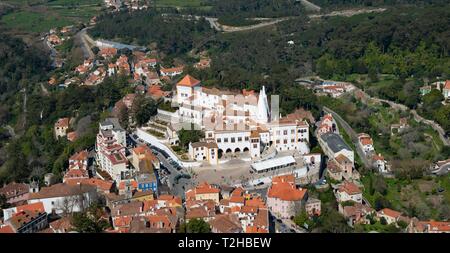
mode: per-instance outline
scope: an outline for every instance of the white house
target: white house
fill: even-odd
[[[351,182],[347,181],[345,181],[345,182],[341,184],[335,192],[336,198],[338,202],[353,201],[358,203],[362,203],[362,192],[359,188],[358,186]]]
[[[192,160],[201,161],[206,161],[213,165],[217,165],[218,163],[218,147],[216,143],[214,142],[197,142],[193,143],[189,143],[189,155]]]
[[[373,142],[372,138],[367,134],[363,133],[359,133],[361,134],[358,134],[358,143],[366,155],[370,155],[369,154],[374,151]]]
[[[330,159],[335,158],[341,154],[348,158],[352,163],[353,165],[354,161],[354,152],[345,142],[340,135],[333,133],[325,133],[321,135],[318,139],[323,151]]]
[[[43,203],[45,211],[50,214],[51,213],[61,214],[65,213],[68,214],[74,212],[80,212],[84,210],[93,202],[97,200],[97,190],[95,186],[88,185],[84,184],[76,185],[69,185],[64,183],[60,183],[51,186],[42,188],[39,192],[31,193],[28,202],[30,204],[41,202]]]

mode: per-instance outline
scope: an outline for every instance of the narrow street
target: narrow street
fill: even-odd
[[[357,133],[341,116],[329,108],[324,106],[323,109],[324,111],[333,115],[333,116],[338,122],[343,129],[351,139],[356,148],[356,151],[359,157],[360,157],[366,168],[370,168],[371,166],[370,162],[365,155],[363,150],[362,150],[358,144],[358,140]]]

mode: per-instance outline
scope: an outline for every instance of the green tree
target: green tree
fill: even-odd
[[[157,105],[155,101],[152,98],[146,97],[139,95],[139,97],[138,95],[133,103],[132,110],[134,118],[135,121],[138,126],[141,126],[149,121],[152,116],[156,115],[157,111]]]
[[[180,226],[179,231],[179,232],[184,233],[210,233],[211,231],[210,225],[208,223],[201,219],[196,218],[191,220],[187,223],[184,223]]]
[[[111,226],[107,219],[105,219],[105,213],[102,207],[94,202],[87,210],[83,212],[78,213],[74,213],[72,218],[71,223],[75,231],[82,233],[99,233]]]
[[[189,143],[192,142],[198,142],[202,137],[203,139],[204,135],[202,131],[198,130],[185,130],[184,128],[179,131],[178,130],[178,135],[180,143],[180,146],[184,148],[188,148]]]
[[[303,210],[295,216],[294,219],[295,224],[297,224],[299,226],[303,227],[305,223],[309,218],[309,217],[305,210]]]

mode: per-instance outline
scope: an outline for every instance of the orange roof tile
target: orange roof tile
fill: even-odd
[[[401,213],[397,211],[387,208],[385,208],[381,210],[378,212],[382,212],[385,215],[390,217],[397,218],[401,216]]]
[[[45,212],[44,206],[42,202],[38,202],[34,203],[25,205],[19,206],[16,207],[17,212],[28,211],[38,212],[42,213]]]
[[[268,191],[268,197],[274,198],[278,198],[285,201],[298,201],[303,199],[307,191],[306,189],[297,189],[295,185],[295,179],[293,175],[283,175],[285,176],[280,176],[272,178],[272,184]]]
[[[445,84],[443,88],[443,89],[450,90],[450,80],[446,80]]]
[[[13,228],[9,225],[4,225],[6,226],[0,226],[0,233],[14,233],[14,232]]]
[[[186,76],[177,83],[177,85],[182,86],[194,87],[195,86],[201,83],[200,82],[200,81],[194,78],[188,74]]]
[[[347,181],[346,181],[339,187],[339,191],[341,192],[345,191],[346,192],[350,195],[359,194],[361,193],[361,191],[357,185],[351,182]]]

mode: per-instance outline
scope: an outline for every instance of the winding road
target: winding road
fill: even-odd
[[[369,160],[366,156],[364,152],[358,144],[358,140],[357,133],[340,115],[329,108],[324,106],[323,109],[326,113],[328,113],[332,114],[335,120],[339,123],[342,128],[347,134],[351,139],[356,148],[356,151],[359,157],[360,157],[366,168],[370,168],[371,164]]]
[[[450,139],[445,136],[445,130],[437,123],[431,120],[426,119],[419,115],[416,110],[408,108],[408,107],[402,104],[399,104],[395,102],[375,97],[371,97],[371,96],[360,89],[359,88],[355,88],[355,89],[353,93],[354,96],[355,92],[359,92],[363,93],[365,97],[369,100],[381,103],[383,102],[388,104],[394,109],[402,111],[409,112],[413,115],[415,121],[426,124],[427,125],[433,128],[439,135],[439,137],[445,146],[450,146]]]

